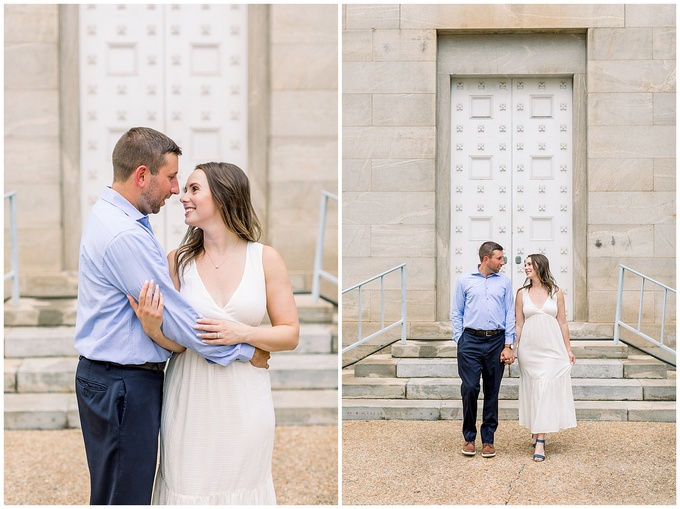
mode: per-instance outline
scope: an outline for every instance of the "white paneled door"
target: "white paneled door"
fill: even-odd
[[[548,257],[552,273],[565,293],[567,318],[573,319],[572,144],[572,81],[567,78],[500,79],[496,78],[453,79],[451,83],[451,258],[451,289],[461,274],[473,269],[479,262],[477,251],[482,242],[489,240],[496,241],[504,247],[508,262],[503,270],[511,279],[516,290],[525,282],[523,267],[525,256],[540,252]]]
[[[83,224],[102,191],[112,180],[111,154],[116,142],[127,129],[134,126],[147,126],[163,132],[176,141],[183,151],[180,161],[180,190],[184,185],[188,175],[200,162],[223,161],[235,163],[247,172],[247,115],[248,109],[247,6],[215,4],[168,5],[150,4],[87,4],[80,7],[81,204]],[[176,196],[150,221],[157,236],[167,251],[177,247],[186,229],[182,206]]]

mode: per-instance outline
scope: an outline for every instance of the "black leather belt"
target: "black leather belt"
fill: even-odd
[[[506,332],[502,329],[496,330],[478,330],[469,328],[465,328],[465,331],[478,336],[489,337],[497,335]]]
[[[132,369],[140,369],[163,372],[166,362],[147,362],[143,364],[135,365],[129,365],[121,364],[109,361],[105,361],[93,360],[80,356],[80,359],[84,359],[89,361],[93,363],[105,365],[108,370],[108,367],[113,366],[121,368]]]

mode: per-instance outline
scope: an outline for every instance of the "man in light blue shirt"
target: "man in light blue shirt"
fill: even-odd
[[[461,381],[461,395],[463,410],[464,455],[472,456],[476,455],[475,440],[477,435],[476,418],[481,376],[484,386],[483,422],[480,429],[482,437],[482,457],[495,457],[494,435],[498,424],[498,395],[505,365],[514,362],[513,347],[515,336],[514,296],[510,279],[499,272],[505,263],[502,246],[494,242],[484,242],[479,250],[480,265],[477,270],[466,274],[457,279],[451,314],[453,338],[457,345],[458,370]]]
[[[269,354],[246,344],[227,346],[206,345],[196,336],[195,323],[201,317],[175,289],[170,277],[165,252],[152,233],[147,214],[157,213],[171,195],[180,193],[177,178],[180,148],[164,134],[149,128],[133,128],[122,136],[113,151],[114,181],[94,206],[83,233],[80,252],[75,347],[81,356],[76,375],[76,392],[91,481],[91,504],[150,504],[155,475],[165,362],[172,354],[155,343],[146,335],[126,296],[138,296],[145,280],[152,279],[159,284],[165,303],[162,328],[165,336],[211,361],[225,366],[234,361],[251,362],[258,367],[266,368]]]

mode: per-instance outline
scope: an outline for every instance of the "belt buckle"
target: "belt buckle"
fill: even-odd
[[[484,331],[486,337],[491,337],[495,335],[496,335],[497,331]]]

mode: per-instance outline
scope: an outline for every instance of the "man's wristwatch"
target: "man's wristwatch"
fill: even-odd
[[[506,344],[505,347],[508,348],[508,347],[512,350],[514,351],[515,347],[513,342],[512,344]]]

